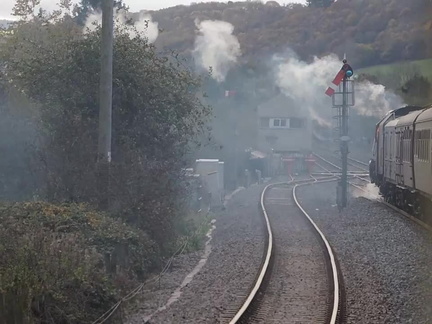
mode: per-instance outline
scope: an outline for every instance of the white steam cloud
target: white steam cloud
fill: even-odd
[[[234,27],[230,23],[222,21],[214,21],[206,20],[201,22],[195,21],[196,26],[198,29],[198,34],[195,40],[195,47],[193,51],[194,56],[198,65],[205,69],[212,68],[212,76],[216,81],[220,82],[224,81],[229,70],[237,61],[237,59],[241,54],[239,41],[233,34]]]
[[[311,63],[307,63],[298,59],[295,53],[291,52],[287,55],[274,57],[275,69],[276,83],[285,95],[292,98],[308,110],[312,118],[318,121],[321,125],[330,126],[333,112],[331,108],[332,104],[331,98],[326,96],[324,93],[328,86],[342,66],[341,60],[335,55],[330,55],[320,58],[315,58]],[[359,115],[380,117],[390,110],[403,105],[401,98],[389,91],[387,91],[383,85],[377,85],[367,82],[355,83],[355,105],[353,108]]]
[[[350,190],[354,198],[363,197],[372,200],[376,200],[380,199],[380,195],[378,187],[371,183],[367,183],[365,187],[364,185],[361,189],[354,187]]]
[[[115,25],[118,27],[128,27],[126,30],[131,38],[137,37],[139,35],[144,35],[148,39],[149,43],[153,43],[157,39],[159,31],[157,22],[153,22],[151,15],[144,13],[139,14],[138,20],[134,19],[131,14],[123,10],[115,11]],[[94,31],[98,25],[101,25],[102,19],[102,13],[96,12],[87,17],[85,24],[84,30]],[[129,21],[132,21],[134,28],[129,28]]]
[[[384,86],[380,84],[378,85],[372,83],[368,81],[364,81],[356,84],[356,101],[354,107],[358,113],[358,114],[366,116],[373,116],[380,117],[384,115],[389,111],[396,108],[402,107],[404,104],[403,100],[397,95],[391,92],[386,90]]]
[[[276,79],[276,83],[284,94],[300,104],[303,107],[308,110],[312,118],[324,126],[331,126],[331,100],[325,97],[324,92],[332,78],[341,67],[341,63],[334,54],[318,59],[316,57],[312,63],[307,63],[298,59],[294,53],[290,52],[286,57],[275,57],[276,69],[275,73]]]

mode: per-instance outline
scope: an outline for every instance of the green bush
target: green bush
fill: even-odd
[[[140,231],[88,208],[84,205],[68,204],[57,206],[47,203],[36,202],[30,203],[0,204],[0,318],[5,319],[7,323],[25,323],[30,322],[53,323],[84,323],[94,320],[108,309],[124,294],[139,283],[137,279],[143,279],[152,263],[151,256],[156,254],[155,244]]]

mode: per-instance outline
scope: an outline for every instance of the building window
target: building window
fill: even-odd
[[[270,127],[273,128],[289,128],[290,126],[290,119],[286,118],[271,118],[270,121]]]
[[[287,129],[291,128],[295,129],[304,128],[306,123],[305,124],[305,119],[301,118],[277,118],[261,117],[259,120],[259,126],[262,128],[280,128]]]

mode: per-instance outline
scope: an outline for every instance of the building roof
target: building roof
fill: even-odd
[[[280,94],[265,102],[258,106],[257,112],[258,116],[269,117],[281,117],[288,116],[286,117],[298,116],[303,115],[306,111],[299,106],[293,99],[283,94]]]

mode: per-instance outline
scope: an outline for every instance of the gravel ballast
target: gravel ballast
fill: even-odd
[[[161,282],[161,286],[146,292],[136,314],[128,319],[129,324],[143,323],[228,323],[231,315],[241,304],[253,283],[262,259],[265,238],[263,228],[263,220],[258,208],[259,197],[264,185],[254,185],[237,193],[228,201],[226,210],[215,212],[215,226],[210,243],[211,247],[211,252],[206,262],[200,271],[194,275],[192,281],[182,288],[180,297],[166,309],[156,313],[146,322],[145,319],[159,308],[164,306],[173,293],[197,264],[204,251],[196,252],[190,255],[183,255],[179,257],[180,262],[174,261],[174,268],[164,276]]]
[[[246,323],[257,323],[261,324],[272,323],[325,323],[330,306],[328,302],[331,298],[330,283],[327,276],[325,254],[316,233],[309,222],[300,211],[293,200],[291,187],[274,187],[267,190],[265,197],[265,208],[272,227],[273,239],[273,254],[271,264],[271,275],[264,286],[265,293],[259,300],[257,309]]]
[[[350,198],[348,207],[340,213],[335,205],[336,183],[298,187],[297,192],[299,200],[329,240],[338,258],[344,278],[347,303],[347,323],[432,323],[432,235],[418,225],[379,203],[362,198]]]

